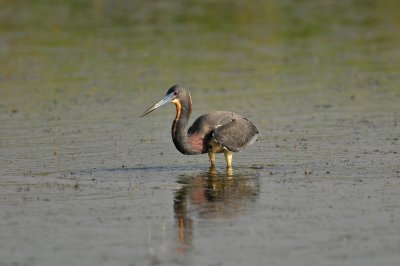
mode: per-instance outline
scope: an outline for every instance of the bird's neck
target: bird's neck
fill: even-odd
[[[189,155],[202,153],[194,148],[190,142],[188,137],[186,128],[189,120],[192,108],[191,100],[189,94],[188,97],[185,101],[175,100],[173,102],[176,107],[176,116],[173,122],[171,132],[173,141],[176,147],[181,153]]]

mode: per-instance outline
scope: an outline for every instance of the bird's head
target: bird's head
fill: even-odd
[[[189,92],[182,86],[177,84],[177,85],[172,86],[167,92],[167,93],[164,98],[163,98],[145,111],[140,117],[143,117],[150,113],[156,109],[168,103],[174,103],[179,111],[180,112],[181,107],[181,103],[187,99],[189,99],[191,106],[190,96]]]

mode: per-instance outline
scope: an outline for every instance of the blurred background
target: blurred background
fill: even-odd
[[[112,96],[119,94],[141,97],[144,91],[151,93],[161,93],[175,83],[182,83],[196,91],[192,94],[212,93],[214,97],[230,98],[238,94],[251,98],[256,103],[279,99],[292,93],[309,93],[309,103],[314,103],[314,98],[326,93],[358,93],[372,98],[377,92],[394,91],[398,82],[397,75],[399,71],[399,20],[398,13],[400,9],[398,1],[328,1],[217,1],[154,1],[95,0],[47,1],[1,1],[1,40],[0,44],[2,112],[16,109],[37,108],[47,100],[57,100],[80,95],[89,97],[101,94]],[[29,98],[23,107],[18,102],[20,98]]]

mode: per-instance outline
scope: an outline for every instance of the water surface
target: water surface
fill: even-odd
[[[1,1],[0,14],[0,265],[348,265],[398,265],[400,258],[400,193],[399,137],[400,101],[399,3],[395,1],[238,1],[167,1],[99,1]],[[174,149],[169,131],[175,107],[167,106],[142,119],[137,118],[146,108],[164,95],[167,89],[175,83],[185,84],[193,96],[193,116],[214,110],[227,110],[246,115],[261,131],[259,141],[248,149],[234,155],[234,172],[225,172],[223,156],[217,156],[217,168],[210,170],[206,156],[184,156]]]

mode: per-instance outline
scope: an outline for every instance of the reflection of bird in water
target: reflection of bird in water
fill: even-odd
[[[257,199],[260,187],[258,175],[254,172],[231,175],[218,173],[213,166],[208,172],[204,172],[194,176],[190,175],[184,175],[180,176],[178,182],[184,185],[176,191],[174,199],[174,209],[176,221],[177,222],[179,247],[178,251],[183,252],[191,248],[193,240],[194,222],[196,216],[201,219],[227,219],[236,217],[241,213],[245,212],[248,207]]]
[[[176,114],[171,130],[173,141],[176,147],[181,153],[189,155],[208,153],[210,159],[211,165],[215,165],[215,153],[224,153],[228,169],[232,167],[232,156],[233,152],[237,152],[253,144],[257,139],[259,133],[256,127],[247,119],[235,113],[223,111],[212,112],[198,117],[190,128],[186,132],[186,128],[192,109],[192,103],[190,94],[185,88],[178,85],[175,85],[169,89],[165,97],[144,112],[141,117],[145,116],[159,107],[170,102],[175,104],[176,108]]]

